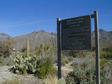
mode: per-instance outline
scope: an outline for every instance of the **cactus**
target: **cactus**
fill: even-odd
[[[22,74],[34,74],[34,75],[39,77],[40,78],[46,78],[47,76],[48,75],[54,73],[55,73],[55,68],[54,70],[53,64],[51,60],[52,58],[50,57],[54,54],[54,50],[52,53],[51,50],[53,50],[52,47],[47,46],[43,46],[42,49],[40,47],[37,51],[36,49],[37,53],[35,54],[30,54],[28,55],[25,53],[20,52],[15,55],[17,56],[13,56],[14,65],[11,70],[15,73]],[[43,58],[39,58],[43,55],[45,56]]]

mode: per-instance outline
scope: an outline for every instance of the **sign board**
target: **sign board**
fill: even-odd
[[[91,49],[91,18],[88,14],[88,16],[83,16],[74,18],[66,19],[61,21],[61,46],[62,50],[87,50]]]

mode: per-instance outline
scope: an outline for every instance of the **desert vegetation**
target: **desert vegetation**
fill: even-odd
[[[94,78],[96,78],[95,69],[96,71],[95,66],[95,54],[94,52],[89,52],[89,54],[87,53],[84,54],[87,56],[82,55],[84,56],[82,60],[80,60],[84,62],[75,63],[71,65],[74,67],[73,72],[71,72],[67,75],[66,80],[66,84],[95,84],[96,79]],[[112,66],[112,61],[111,56],[112,58],[112,53],[111,51],[112,49],[102,49],[101,52],[100,67],[101,80],[101,84],[110,84],[112,81],[112,68],[111,64]],[[79,56],[81,56],[80,54],[79,52]],[[93,53],[93,56],[92,54]]]
[[[17,78],[12,78],[12,80],[7,80],[3,81],[3,84],[15,84],[13,83],[20,84],[43,84],[95,84],[96,79],[95,68],[95,53],[94,48],[90,51],[63,51],[62,54],[62,79],[60,80],[58,80],[57,75],[57,57],[56,53],[57,53],[56,47],[56,43],[54,40],[54,33],[52,38],[51,36],[49,37],[48,37],[50,41],[43,43],[43,38],[42,41],[38,45],[34,47],[32,41],[30,37],[24,38],[25,44],[20,47],[18,46],[18,42],[19,40],[16,41],[12,39],[5,40],[0,42],[0,67],[4,66],[8,66],[8,71],[12,74],[16,75]],[[110,47],[106,47],[108,48],[101,48],[100,51],[100,68],[101,80],[101,84],[110,84],[112,81],[112,48]],[[46,36],[49,36],[48,33],[44,33],[48,35],[44,35]],[[27,76],[31,76],[27,79],[23,79],[26,78],[27,78]],[[29,81],[30,82],[25,82],[25,80]],[[40,33],[36,33],[39,34],[40,36]],[[45,32],[40,32],[43,33]],[[16,46],[17,43],[17,48]]]

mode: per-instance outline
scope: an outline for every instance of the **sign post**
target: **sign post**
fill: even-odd
[[[58,59],[57,57],[58,65],[58,79],[62,78],[61,77],[61,45],[60,41],[61,43],[60,34],[60,20],[61,19],[57,18],[57,53]]]
[[[98,12],[96,11],[94,11],[94,18],[95,32],[95,46],[96,50],[95,48],[96,52],[96,84],[100,84],[100,57],[99,44],[99,36],[98,23]]]

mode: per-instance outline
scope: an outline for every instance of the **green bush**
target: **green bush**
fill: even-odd
[[[101,55],[101,58],[110,59],[112,58],[112,49],[108,49],[110,48],[101,50],[101,54],[100,52]]]
[[[55,70],[53,66],[53,64],[49,58],[40,59],[36,56],[34,55],[28,56],[24,55],[26,54],[18,53],[16,57],[14,59],[14,65],[11,69],[11,71],[15,72],[13,73],[24,74],[34,74],[34,75],[39,77],[40,78],[44,78],[48,76],[46,75],[48,75],[55,72]]]
[[[90,69],[88,68],[84,70],[85,69],[79,68],[81,69],[74,67],[77,68],[73,70],[75,71],[69,73],[66,78],[66,84],[95,84],[95,70],[94,69]]]
[[[78,63],[77,62],[73,64],[73,71],[68,74],[66,78],[66,84],[95,84],[95,63],[93,57],[90,57],[92,56],[88,54],[89,55],[84,58],[82,59],[86,60],[82,62],[80,59]]]
[[[4,40],[3,42],[0,42],[0,56],[5,57],[9,57],[11,53],[12,49],[12,44],[14,44],[14,41],[11,39],[6,39],[8,40]]]
[[[3,44],[1,45],[0,46],[0,56],[3,57],[8,57],[10,54],[11,53],[8,47]]]
[[[91,59],[90,63],[89,61],[88,63],[89,59],[85,59],[87,60],[85,62],[81,64],[81,63],[77,65],[74,66],[74,68],[73,72],[71,72],[67,75],[66,80],[66,84],[95,84],[96,78],[96,73],[95,75],[96,68],[95,67],[95,63],[94,59]],[[100,60],[100,70],[101,80],[101,84],[111,84],[112,80],[112,60],[104,59],[104,58]]]
[[[36,75],[40,78],[42,79],[48,77],[46,76],[55,74],[56,71],[55,68],[54,68],[52,63],[50,59],[49,58],[45,58],[47,59],[43,60],[43,63],[40,63],[38,67],[38,69],[35,74]]]

